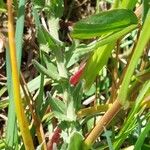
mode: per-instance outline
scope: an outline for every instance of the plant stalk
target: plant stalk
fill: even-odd
[[[18,120],[18,122],[20,129],[23,140],[25,147],[26,150],[34,150],[34,148],[32,138],[28,126],[29,128],[29,124],[25,115],[24,110],[22,103],[20,91],[20,86],[19,75],[17,66],[16,53],[16,48],[14,34],[13,17],[12,4],[12,0],[8,0],[7,2],[8,12],[8,35],[10,51],[10,58],[12,73],[12,83],[14,99],[16,115]]]
[[[98,137],[102,132],[104,128],[105,127],[109,124],[114,117],[120,110],[122,106],[119,101],[120,100],[115,100],[115,101],[110,109],[108,109],[108,110],[105,114],[100,120],[89,134],[85,140],[84,142],[87,147],[89,147],[95,142]]]

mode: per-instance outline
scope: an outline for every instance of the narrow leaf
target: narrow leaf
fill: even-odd
[[[123,5],[120,7],[132,10],[135,6],[137,2],[137,0],[123,0],[121,5]]]
[[[91,86],[100,70],[104,67],[104,64],[105,66],[107,62],[109,57],[110,57],[113,46],[114,48],[114,43],[113,43],[109,45],[105,45],[97,49],[88,61],[85,67],[84,74],[83,72],[83,77],[81,77],[85,80],[85,84],[84,86],[85,90],[88,90]]]
[[[8,145],[11,146],[15,145],[17,142],[17,134],[16,117],[15,113],[14,104],[13,98],[14,98],[13,94],[12,81],[12,71],[10,65],[10,55],[8,47],[6,53],[6,57],[7,77],[7,83],[8,91],[10,99],[9,105],[8,116],[7,136]],[[16,27],[15,39],[16,43],[17,55],[17,60],[18,72],[20,69],[21,60],[22,52],[22,41],[24,25],[24,20],[25,14],[24,16],[25,6],[25,0],[20,0],[19,3],[18,13]]]
[[[137,143],[136,141],[135,145],[134,149],[136,149],[134,150],[141,149],[142,146],[146,137],[147,134],[148,136],[150,129],[150,121],[149,121],[144,129],[138,138]]]

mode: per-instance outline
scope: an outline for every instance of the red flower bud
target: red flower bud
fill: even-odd
[[[75,86],[79,81],[81,77],[84,70],[85,66],[86,63],[85,63],[81,65],[79,69],[75,74],[71,76],[69,82],[73,85]]]

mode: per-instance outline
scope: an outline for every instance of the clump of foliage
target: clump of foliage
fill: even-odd
[[[0,11],[8,13],[8,42],[7,35],[0,33],[0,38],[3,43],[6,50],[6,60],[7,82],[0,90],[0,97],[4,95],[7,89],[9,96],[0,100],[0,109],[5,111],[8,108],[7,122],[5,131],[0,141],[0,149],[25,149],[29,150],[36,149],[41,149],[56,150],[54,149],[69,150],[106,149],[115,150],[123,148],[138,149],[146,149],[150,148],[149,138],[150,124],[149,116],[150,84],[150,46],[149,42],[150,38],[150,32],[149,28],[150,22],[150,0],[139,1],[135,0],[118,0],[102,2],[112,7],[106,10],[99,10],[99,1],[97,0],[95,13],[85,18],[75,22],[68,21],[75,2],[70,3],[66,0],[38,0],[27,2],[24,0],[17,1],[7,0],[7,7],[5,2],[1,1]],[[27,82],[21,69],[21,60],[23,53],[23,45],[27,43],[23,42],[26,14],[28,9],[31,16],[32,23],[36,41],[32,41],[37,47],[38,58],[32,59],[32,65],[37,69],[38,75]],[[25,6],[30,4],[30,9]]]

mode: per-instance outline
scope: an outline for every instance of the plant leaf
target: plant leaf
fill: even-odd
[[[121,8],[126,8],[132,10],[135,6],[137,2],[137,0],[123,0],[121,6],[123,7]]]
[[[0,0],[0,12],[6,12],[6,5],[3,0]]]
[[[67,120],[66,115],[66,107],[64,103],[63,102],[63,101],[52,98],[49,96],[49,100],[50,98],[49,102],[52,110],[56,118],[58,118],[60,120]]]
[[[45,1],[41,0],[34,0],[34,7],[38,9],[42,9],[44,7],[45,3]]]
[[[53,80],[57,80],[58,81],[59,80],[59,76],[57,72],[56,71],[55,67],[51,62],[51,70],[47,69],[36,61],[37,60],[33,60],[32,62],[39,72],[40,72],[53,79]]]
[[[134,53],[133,53],[129,63],[125,74],[123,79],[122,84],[119,91],[118,98],[123,105],[128,103],[127,102],[126,100],[127,98],[128,90],[131,79],[132,76],[139,60],[142,54],[144,49],[150,38],[150,32],[149,28],[150,20],[150,9],[147,14],[147,16],[144,23],[138,40],[135,48]]]
[[[109,57],[110,57],[113,46],[114,48],[114,43],[113,43],[109,45],[105,45],[97,49],[88,61],[85,67],[85,68],[82,78],[83,78],[85,82],[84,89],[87,90],[90,88],[96,77],[99,72],[104,66],[107,62]]]
[[[63,14],[64,8],[64,1],[62,0],[50,0],[52,1],[46,3],[49,5],[46,6],[47,8],[48,13],[51,12],[51,16],[53,16],[55,18],[61,18]]]
[[[87,18],[83,19],[76,23],[75,24],[73,27],[73,29],[72,34],[71,32],[72,37],[80,39],[88,39],[103,35],[104,34],[110,33],[121,30],[124,28],[133,24],[137,24],[138,22],[136,15],[130,10],[124,9],[115,9],[117,10],[112,10],[100,13],[100,14],[93,15]]]
[[[150,122],[149,120],[146,126],[140,135],[135,144],[134,150],[135,149],[136,150],[137,149],[141,149],[142,146],[146,137],[146,134],[147,136],[150,130],[150,124],[149,126]]]
[[[69,144],[68,149],[69,150],[77,150],[81,149],[83,139],[82,135],[78,132],[77,131],[75,132],[71,135]]]
[[[128,27],[124,28],[124,29],[110,34],[103,37],[104,38],[98,39],[98,40],[91,43],[87,45],[88,44],[81,44],[77,47],[69,61],[67,65],[67,67],[69,67],[78,61],[83,57],[86,58],[84,57],[88,55],[97,48],[104,45],[112,42],[115,41],[125,35],[130,32],[136,28],[137,28],[137,25],[131,25]]]
[[[15,149],[16,147],[16,150],[18,146],[17,129],[17,123],[16,119],[15,108],[13,99],[14,99],[13,93],[12,82],[12,76],[10,64],[10,55],[9,50],[7,47],[6,54],[6,59],[7,77],[7,84],[9,96],[9,106],[8,115],[7,132],[7,136],[8,146],[12,146],[16,145]],[[22,53],[22,45],[23,39],[22,41],[24,25],[25,9],[25,0],[20,0],[19,3],[18,9],[18,13],[16,25],[15,41],[16,41],[17,59],[18,71],[20,70],[21,59]]]

